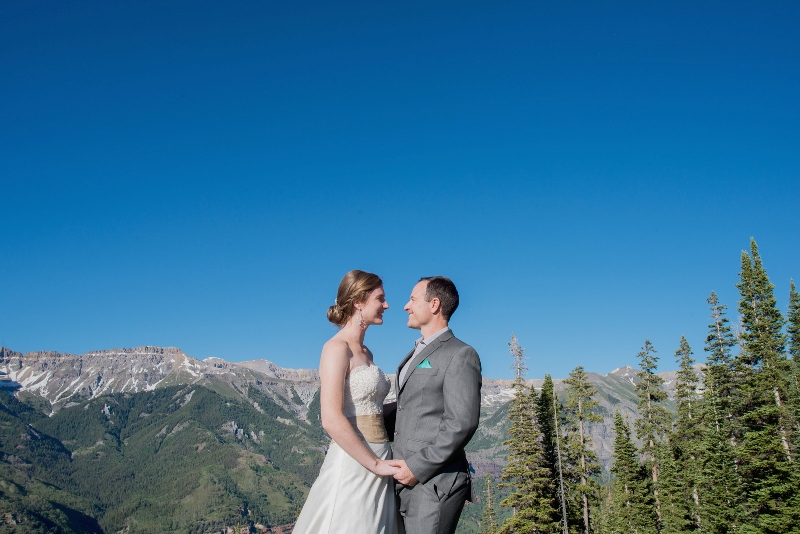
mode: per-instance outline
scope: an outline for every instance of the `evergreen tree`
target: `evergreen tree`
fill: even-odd
[[[642,441],[642,451],[650,471],[655,510],[660,529],[661,513],[661,506],[659,492],[659,454],[662,450],[660,444],[666,433],[670,417],[668,411],[661,405],[667,398],[666,392],[662,389],[663,379],[656,374],[658,358],[651,342],[647,340],[638,355],[640,362],[640,371],[636,373],[639,380],[635,387],[639,399],[638,408],[641,418],[636,421],[635,426],[637,435]]]
[[[679,364],[676,380],[675,398],[677,410],[677,415],[669,441],[669,446],[664,448],[662,456],[662,478],[660,486],[663,490],[662,533],[669,534],[693,531],[700,526],[699,513],[699,491],[697,481],[699,477],[699,466],[698,457],[701,439],[701,428],[699,424],[699,396],[697,392],[698,379],[693,368],[694,363],[691,348],[683,335],[679,347],[675,354]]]
[[[681,467],[682,463],[673,443],[657,443],[659,463],[659,491],[661,506],[661,513],[660,534],[681,534],[695,531],[695,521],[692,515],[692,511],[690,488],[692,479]]]
[[[693,367],[695,361],[692,357],[693,354],[685,336],[681,336],[679,348],[675,354],[679,364],[676,380],[676,390],[675,395],[677,414],[672,450],[678,471],[683,477],[686,483],[684,489],[687,493],[681,500],[680,506],[684,507],[689,512],[694,528],[686,528],[683,530],[692,530],[701,528],[701,521],[699,515],[699,491],[698,484],[699,470],[698,455],[700,450],[702,437],[702,430],[700,418],[700,397],[698,393],[698,378]]]
[[[791,365],[791,376],[789,396],[789,403],[792,409],[792,414],[794,421],[794,438],[800,437],[800,295],[797,291],[793,280],[790,280],[790,290],[787,320],[788,353],[792,360]]]
[[[760,364],[766,367],[775,364],[784,351],[786,340],[782,332],[784,320],[777,306],[773,292],[775,287],[769,280],[758,250],[755,240],[751,238],[751,254],[742,251],[742,270],[737,287],[740,293],[739,311],[742,315],[742,324],[744,329],[742,336],[745,342],[746,353],[742,356],[754,367]]]
[[[602,422],[602,416],[595,411],[598,401],[593,398],[597,393],[596,387],[589,382],[587,373],[579,366],[573,370],[565,381],[567,401],[565,407],[566,430],[565,435],[567,456],[569,465],[570,494],[568,501],[575,512],[570,517],[571,522],[576,523],[585,534],[589,534],[591,522],[590,506],[596,506],[596,497],[599,488],[595,478],[601,470],[596,455],[591,447],[592,441],[588,431],[589,424]]]
[[[737,358],[745,372],[743,395],[746,403],[741,418],[744,433],[740,453],[742,461],[741,471],[746,501],[747,522],[745,530],[776,534],[790,532],[800,520],[800,510],[797,502],[798,480],[792,456],[790,433],[794,427],[791,420],[791,412],[786,405],[789,382],[789,367],[784,352],[786,340],[782,330],[784,323],[773,294],[774,286],[769,280],[755,242],[751,238],[751,253],[742,252],[742,269],[737,286],[740,292],[739,310],[742,316],[743,351]]]
[[[537,399],[537,418],[539,422],[542,436],[545,462],[547,467],[555,474],[557,470],[556,439],[555,436],[555,422],[553,418],[554,392],[554,387],[552,379],[549,374],[545,374],[541,390]]]
[[[731,349],[737,344],[726,316],[726,306],[720,303],[713,290],[708,300],[712,318],[704,349],[707,353],[707,363],[704,375],[704,388],[701,408],[702,432],[699,454],[700,463],[698,475],[700,524],[702,532],[717,534],[740,531],[741,515],[741,480],[735,469],[737,462],[734,452],[733,425],[734,406],[732,396],[735,389]]]
[[[498,530],[497,519],[497,515],[494,497],[493,479],[490,473],[487,473],[485,479],[484,507],[481,520],[481,527],[480,534],[497,534]]]
[[[698,378],[693,367],[695,361],[692,357],[693,353],[685,337],[681,336],[679,348],[675,354],[679,367],[676,377],[675,399],[677,411],[677,417],[675,421],[673,434],[678,440],[686,442],[697,442],[699,434],[698,424],[699,412]]]
[[[592,519],[592,531],[598,533],[606,534],[615,532],[614,522],[616,522],[614,504],[614,487],[613,480],[601,485],[599,497],[599,505],[594,519]]]
[[[796,364],[800,362],[800,293],[797,292],[794,281],[790,279],[790,290],[788,311],[787,315],[788,323],[787,331],[788,337],[788,346],[789,354]]]
[[[610,534],[653,534],[657,533],[652,498],[646,479],[647,473],[643,471],[637,459],[637,450],[631,438],[630,428],[617,410],[614,420],[615,439],[614,444],[614,462],[610,471],[615,475],[612,488],[611,503],[606,525]]]
[[[559,461],[560,457],[558,443],[558,422],[556,414],[556,403],[553,380],[549,374],[545,374],[541,391],[537,399],[537,418],[542,436],[542,443],[544,454],[544,465],[552,474],[557,497],[557,510],[552,520],[563,524],[566,520],[564,512],[567,503],[562,501],[562,479]]]
[[[520,387],[525,388],[525,376],[527,371],[525,349],[519,345],[515,336],[512,332],[512,340],[508,343],[509,347],[509,351],[513,358],[513,362],[511,367],[514,371],[515,380],[513,386],[516,390]]]
[[[713,424],[717,433],[722,431],[721,426],[726,425],[725,437],[729,437],[730,425],[734,417],[733,394],[735,386],[732,353],[732,347],[736,346],[737,342],[726,316],[726,306],[720,303],[716,294],[712,291],[707,301],[710,305],[712,321],[710,325],[704,349],[707,353],[707,365],[704,377],[704,392],[703,415],[707,424]]]
[[[700,462],[698,477],[699,492],[701,496],[699,503],[702,532],[712,534],[724,534],[741,532],[742,516],[742,505],[741,480],[736,470],[734,449],[728,439],[712,425],[703,426],[703,432],[699,456]]]
[[[558,531],[558,523],[552,520],[556,514],[555,491],[551,469],[546,466],[541,432],[536,412],[537,396],[533,388],[528,388],[525,382],[524,350],[512,334],[512,340],[509,344],[511,353],[514,358],[515,379],[513,384],[515,395],[510,404],[508,415],[511,423],[509,431],[510,439],[504,442],[509,451],[506,465],[503,469],[501,478],[505,481],[499,486],[512,488],[511,492],[499,505],[513,508],[513,515],[504,521],[500,529],[501,534],[554,533]]]

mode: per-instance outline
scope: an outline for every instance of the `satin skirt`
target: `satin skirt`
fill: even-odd
[[[403,534],[401,526],[394,488],[394,480],[391,476],[380,477],[363,467],[339,447],[336,443],[332,442],[317,478],[313,485],[293,530],[293,534]],[[380,459],[386,460],[393,458],[389,442],[367,444]]]

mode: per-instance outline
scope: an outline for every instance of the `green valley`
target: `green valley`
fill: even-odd
[[[171,386],[147,392],[114,394],[89,400],[59,411],[51,418],[10,396],[2,395],[0,485],[0,512],[7,513],[7,519],[32,532],[205,532],[222,529],[238,519],[243,524],[279,525],[292,522],[319,468],[327,440],[319,427],[303,422],[252,387],[245,397],[223,397],[206,386]]]

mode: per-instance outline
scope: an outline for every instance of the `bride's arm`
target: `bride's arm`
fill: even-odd
[[[349,368],[349,350],[346,343],[338,340],[330,340],[323,348],[320,363],[320,372],[321,386],[320,397],[322,426],[335,442],[350,456],[363,466],[378,475],[393,475],[398,469],[381,460],[370,450],[356,433],[351,424],[344,415],[343,408],[345,379]]]

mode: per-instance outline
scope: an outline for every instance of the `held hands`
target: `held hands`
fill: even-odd
[[[373,473],[379,476],[391,476],[395,477],[399,471],[398,466],[394,465],[393,461],[377,460],[376,466],[372,469]]]
[[[409,487],[415,486],[419,481],[410,470],[404,460],[390,460],[386,463],[398,468],[393,475],[397,482]]]

